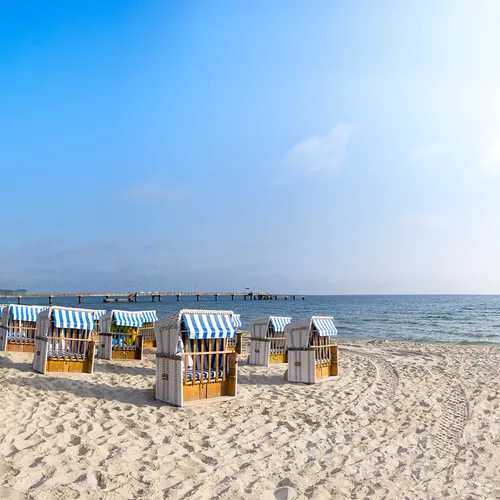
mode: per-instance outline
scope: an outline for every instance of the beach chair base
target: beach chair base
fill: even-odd
[[[34,343],[27,343],[11,341],[8,340],[7,343],[6,347],[6,351],[13,352],[17,352],[34,353]]]
[[[218,382],[204,383],[203,382],[196,384],[183,386],[183,402],[186,403],[192,401],[225,396],[236,396],[236,377],[228,377],[226,380]]]
[[[270,340],[268,339],[250,338],[250,355],[248,361],[250,365],[261,366],[269,366],[270,360]]]
[[[89,359],[88,360],[80,361],[74,360],[70,361],[60,360],[56,360],[48,359],[46,365],[46,372],[54,372],[77,373],[92,373],[93,367],[93,361]]]
[[[135,349],[130,349],[126,350],[118,349],[112,349],[112,355],[111,360],[142,360],[142,349],[138,348]]]
[[[329,346],[330,354],[329,359],[322,362],[316,359],[316,349],[312,348],[305,348],[301,349],[293,348],[289,348],[288,354],[289,358],[287,374],[287,380],[290,382],[297,382],[311,384],[316,383],[317,379],[321,379],[332,376],[338,376],[338,346]]]
[[[35,348],[32,366],[35,371],[44,374],[48,372],[71,373],[93,373],[94,361],[95,345],[94,341],[85,341],[89,343],[86,357],[66,357],[48,356],[48,342],[42,338],[36,338]]]
[[[236,377],[231,377],[226,380],[219,382],[207,384],[202,383],[190,386],[183,386],[183,403],[185,404],[189,402],[211,398],[224,397],[236,397]],[[153,399],[156,399],[156,384],[154,384],[152,391],[153,395]]]
[[[288,357],[287,353],[279,353],[275,354],[270,354],[269,359],[269,363],[272,364],[276,364],[287,363],[288,361]]]
[[[112,338],[114,334],[108,333],[100,333],[99,353],[99,358],[105,360],[115,360],[119,361],[128,360],[142,360],[144,341],[143,337],[140,335],[136,336],[135,343],[130,345],[128,349],[123,348],[123,344],[112,346]]]
[[[144,348],[156,348],[156,342],[153,340],[144,340],[143,345]]]
[[[221,378],[208,380],[202,380],[191,383],[184,384],[182,373],[182,361],[178,359],[172,359],[168,357],[157,357],[157,381],[153,390],[153,397],[156,399],[172,405],[182,407],[185,403],[210,399],[233,397],[237,396],[237,357],[236,353],[229,354],[228,369],[225,379]]]
[[[331,346],[330,348],[331,356],[331,360],[330,364],[321,365],[316,367],[316,378],[323,378],[333,376],[338,376],[338,346]]]

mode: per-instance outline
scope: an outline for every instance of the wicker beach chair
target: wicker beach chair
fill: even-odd
[[[155,324],[158,319],[155,310],[150,310],[148,311],[142,311],[141,313],[144,321],[143,326],[138,329],[138,334],[142,336],[143,340],[143,348],[151,348],[156,347],[156,343],[154,333],[154,328]]]
[[[285,334],[288,347],[288,369],[285,378],[290,382],[316,383],[317,379],[332,376],[338,376],[338,347],[332,344],[332,337],[338,334],[333,322],[333,317],[314,316],[306,320],[288,324],[285,328]]]
[[[95,310],[70,308],[53,306],[39,313],[38,317],[33,364],[33,369],[43,374],[50,372],[62,372],[93,373],[95,342],[91,339],[95,326]]]
[[[271,364],[287,362],[287,347],[284,332],[284,328],[291,321],[290,317],[269,316],[268,317],[256,319],[251,322],[249,364],[253,365],[268,366]]]
[[[197,310],[181,310],[178,314],[159,320],[155,326],[155,333],[157,348],[155,399],[177,406],[182,406],[187,402],[225,396],[237,396],[237,354],[227,349],[227,341],[235,335],[232,311]]]
[[[242,342],[242,333],[237,329],[242,326],[240,314],[233,314],[233,325],[235,329],[235,336],[231,338],[227,339],[227,346],[228,350],[236,351],[237,354],[241,354]]]
[[[106,310],[95,310],[94,313],[95,313],[94,330],[91,335],[91,340],[93,340],[94,341],[96,346],[98,346],[99,340],[100,319],[106,312]],[[95,353],[95,357],[98,357],[98,348],[96,348]]]
[[[141,360],[143,352],[143,337],[141,333],[141,329],[144,325],[146,316],[146,311],[127,311],[113,310],[100,317],[99,348],[99,358],[109,360]],[[148,315],[147,318],[152,319],[153,315]],[[154,315],[156,319],[155,311],[151,311]]]
[[[13,304],[4,306],[2,310],[2,325],[0,328],[0,351],[23,352],[34,353],[35,340],[37,329],[37,317],[40,312],[47,309],[49,307],[29,305],[18,305]]]

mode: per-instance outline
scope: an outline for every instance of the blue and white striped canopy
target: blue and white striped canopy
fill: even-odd
[[[145,323],[153,323],[157,321],[158,321],[157,314],[156,316],[156,311],[152,310],[150,311],[143,311],[141,312],[143,321]]]
[[[312,321],[314,325],[318,331],[320,336],[332,336],[337,335],[337,330],[333,322],[333,318],[315,318],[313,317]]]
[[[272,323],[273,329],[277,332],[283,332],[286,325],[291,322],[292,317],[285,317],[271,316],[270,319],[271,325]]]
[[[40,306],[18,305],[10,305],[10,317],[12,320],[16,320],[36,322],[38,314],[42,311],[48,309],[48,306]]]
[[[93,330],[94,326],[95,316],[93,311],[84,311],[65,309],[52,309],[52,315],[54,322],[54,326],[60,328],[66,328],[86,330]]]
[[[106,313],[106,310],[96,310],[94,311],[95,319],[97,320]]]
[[[120,311],[113,311],[113,315],[117,326],[123,326],[142,327],[144,323],[144,318],[143,320],[142,312]]]
[[[190,339],[221,338],[232,338],[235,334],[235,330],[233,324],[232,316],[224,314],[183,314],[182,318],[185,326],[188,331]]]
[[[241,327],[242,326],[240,314],[234,314],[233,317],[233,323],[235,328]]]

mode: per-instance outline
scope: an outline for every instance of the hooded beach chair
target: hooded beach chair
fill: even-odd
[[[235,329],[235,336],[227,340],[227,346],[228,350],[234,350],[237,354],[241,354],[242,342],[242,333],[237,329],[242,326],[240,314],[233,314],[233,325]]]
[[[250,348],[249,365],[269,366],[270,363],[287,363],[287,347],[284,332],[284,328],[291,321],[290,317],[269,316],[268,317],[256,319],[251,322],[250,341]]]
[[[33,364],[33,369],[43,374],[50,372],[62,372],[93,373],[95,342],[91,337],[94,332],[96,315],[94,310],[52,306],[39,313],[38,317]]]
[[[30,353],[34,353],[35,340],[37,329],[37,317],[40,312],[47,309],[49,307],[29,305],[19,305],[11,304],[3,307],[2,312],[2,325],[0,328],[0,351],[25,352]]]
[[[151,310],[141,312],[142,316],[144,322],[142,327],[139,327],[138,334],[142,336],[143,340],[143,348],[151,348],[156,347],[156,344],[154,334],[154,328],[155,324],[158,319],[156,313],[156,311]]]
[[[109,360],[141,360],[143,351],[143,337],[140,331],[144,325],[146,316],[144,311],[126,311],[114,310],[107,313],[100,318],[99,349],[99,358]],[[155,311],[150,312],[156,317]]]
[[[197,310],[181,310],[179,313],[158,321],[155,326],[155,335],[157,347],[155,399],[177,406],[181,406],[190,401],[227,396],[236,396],[237,388],[237,354],[227,348],[227,341],[235,336],[232,311]]]
[[[319,316],[314,316],[306,320],[287,324],[285,328],[285,333],[288,350],[288,369],[285,378],[290,382],[316,383],[317,379],[332,376],[338,376],[338,347],[332,344],[332,337],[338,334],[333,322],[333,317]]]

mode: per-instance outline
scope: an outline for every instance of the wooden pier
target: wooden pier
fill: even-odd
[[[288,295],[278,294],[272,294],[264,292],[131,292],[117,292],[113,293],[109,292],[94,292],[60,293],[51,292],[45,293],[0,294],[0,298],[17,298],[17,303],[21,304],[23,298],[43,298],[48,299],[49,305],[53,304],[54,298],[71,297],[77,298],[80,305],[85,297],[102,297],[104,302],[137,302],[142,297],[151,298],[152,303],[156,300],[161,301],[163,297],[176,297],[176,301],[180,301],[182,297],[196,297],[197,301],[201,301],[201,297],[212,296],[217,302],[220,297],[231,297],[231,300],[235,300],[235,297],[243,297],[244,300],[276,300],[280,299],[289,300],[294,300],[298,299],[305,300],[305,296],[293,294]]]

